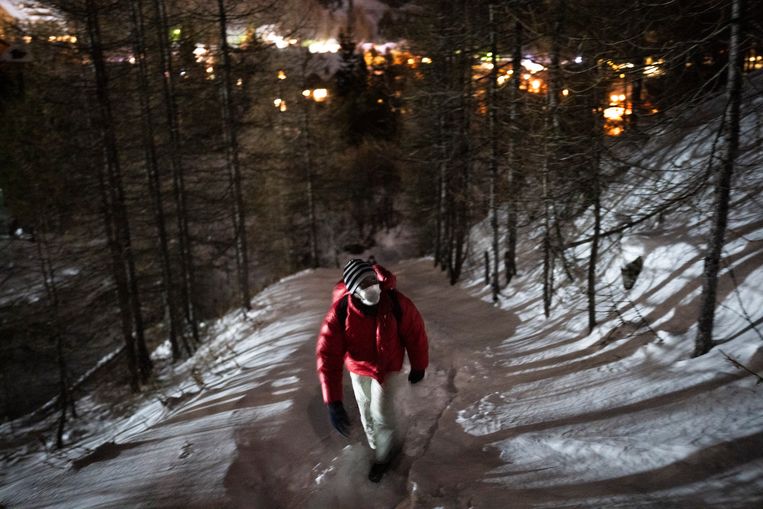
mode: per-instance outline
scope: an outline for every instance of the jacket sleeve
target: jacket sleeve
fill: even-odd
[[[316,348],[317,370],[322,389],[323,399],[326,404],[336,401],[342,401],[343,397],[342,377],[343,373],[343,363],[346,351],[346,343],[345,332],[342,325],[338,323],[336,312],[338,302],[334,302],[323,321],[319,334]]]
[[[418,310],[411,300],[398,291],[398,295],[402,313],[402,326],[399,332],[404,342],[412,370],[423,370],[427,368],[429,359],[428,354],[428,340],[423,319]]]

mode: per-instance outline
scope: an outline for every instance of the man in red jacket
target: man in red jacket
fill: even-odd
[[[349,419],[343,405],[342,377],[344,364],[350,372],[353,388],[360,412],[361,419],[369,444],[375,454],[375,461],[369,473],[369,479],[378,483],[387,467],[395,440],[394,403],[396,384],[392,381],[402,371],[404,355],[406,351],[412,368],[407,379],[413,384],[423,379],[428,363],[428,340],[421,315],[410,299],[394,289],[395,278],[382,268],[359,259],[353,259],[348,262],[343,271],[343,281],[347,293],[334,301],[323,322],[317,342],[317,366],[324,401],[328,406],[331,422],[340,434],[349,435]]]

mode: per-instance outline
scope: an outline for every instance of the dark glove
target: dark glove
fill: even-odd
[[[329,413],[331,422],[335,429],[341,434],[346,437],[349,437],[349,433],[350,421],[341,401],[336,401],[328,404]]]
[[[422,380],[424,376],[425,372],[425,370],[416,370],[412,369],[409,374],[408,379],[411,384],[415,384]]]

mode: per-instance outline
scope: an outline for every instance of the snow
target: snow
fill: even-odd
[[[0,8],[7,12],[9,16],[18,20],[26,20],[28,17],[24,11],[17,8],[14,3],[9,0],[0,0]]]
[[[754,377],[730,364],[724,354],[759,373],[763,365],[763,337],[754,324],[759,324],[763,275],[761,204],[753,199],[763,186],[761,172],[748,171],[736,177],[746,185],[737,187],[724,254],[726,270],[722,271],[715,331],[721,345],[702,358],[691,359],[701,288],[705,237],[708,229],[707,212],[685,207],[661,224],[647,224],[618,239],[605,241],[605,254],[599,265],[605,270],[597,292],[599,325],[590,336],[585,336],[584,289],[572,283],[558,290],[557,303],[547,321],[539,311],[539,264],[525,251],[519,265],[527,271],[512,282],[512,294],[501,299],[501,308],[518,312],[523,322],[512,337],[484,356],[510,372],[502,371],[509,389],[477,391],[473,400],[462,398],[454,419],[465,433],[485,439],[498,452],[502,464],[486,473],[485,481],[552,507],[648,506],[658,500],[672,500],[679,505],[688,497],[729,507],[751,507],[763,501],[763,406]],[[661,148],[641,163],[649,175],[648,165],[667,160],[684,169],[702,167],[713,143],[707,127],[688,134],[677,146]],[[471,279],[462,285],[489,301],[489,289],[483,285],[481,254],[491,242],[484,223],[472,237]],[[658,480],[658,473],[704,466],[697,458],[724,463],[723,468],[711,467],[685,485],[660,483],[655,498],[639,496],[650,489],[645,481]],[[644,205],[641,193],[623,190],[641,185],[637,177],[603,198],[614,211],[637,210]],[[645,266],[631,291],[622,290],[620,268],[640,255]],[[670,171],[657,189],[679,188],[690,174]],[[593,498],[594,490],[614,486],[630,496]],[[747,144],[741,159],[760,165],[760,153]],[[640,480],[637,493],[618,487],[623,480]],[[580,263],[588,259],[587,249],[578,247],[572,257]],[[743,465],[747,487],[731,495],[728,490],[741,484]],[[761,114],[754,111],[745,118],[746,125]],[[558,490],[559,496],[541,495],[541,491]],[[748,446],[757,448],[755,453],[740,453]],[[617,218],[610,218],[607,227],[617,226]],[[588,226],[584,220],[577,225],[583,230]],[[521,303],[534,300],[532,308]]]
[[[233,312],[203,326],[208,339],[191,358],[172,366],[169,343],[163,343],[152,354],[160,367],[156,382],[139,397],[128,396],[132,415],[122,418],[103,403],[86,396],[77,402],[81,418],[68,430],[69,446],[57,452],[32,443],[1,451],[0,505],[62,507],[184,506],[199,507],[443,507],[759,507],[763,502],[763,403],[760,380],[728,359],[763,374],[763,290],[763,205],[757,197],[763,185],[760,150],[748,142],[741,156],[751,169],[738,173],[719,293],[715,333],[720,344],[703,357],[691,358],[699,304],[704,241],[708,227],[706,209],[684,206],[622,235],[604,239],[599,267],[597,327],[588,335],[584,280],[568,281],[561,273],[550,318],[543,317],[537,246],[528,240],[520,244],[519,273],[494,306],[482,276],[482,253],[491,245],[486,221],[473,229],[464,283],[451,287],[430,258],[404,260],[389,266],[397,275],[401,291],[412,298],[424,316],[430,338],[431,364],[423,381],[411,387],[404,379],[397,410],[405,442],[404,451],[380,484],[369,483],[365,477],[371,461],[345,375],[345,403],[353,421],[351,439],[342,438],[331,429],[315,373],[315,338],[340,272],[336,269],[305,270],[279,281],[256,296],[249,313]],[[645,156],[622,185],[608,189],[608,228],[618,225],[617,214],[634,215],[655,205],[643,190],[654,185],[672,197],[703,167],[711,149],[714,125],[702,125],[680,136],[671,132],[648,143]],[[379,254],[396,260],[404,250],[398,231],[379,236]],[[620,268],[640,255],[645,267],[631,290],[623,289]],[[22,419],[0,426],[1,437],[39,429]],[[569,250],[571,264],[585,268],[589,246]],[[590,212],[575,224],[581,233],[592,229]],[[668,162],[681,171],[656,172],[656,166]],[[748,130],[754,127],[753,112],[744,117]],[[40,429],[49,435],[55,416]]]

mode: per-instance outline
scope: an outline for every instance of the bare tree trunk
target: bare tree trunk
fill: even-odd
[[[313,149],[311,131],[310,108],[311,106],[309,100],[303,100],[302,118],[303,124],[302,132],[304,139],[303,143],[307,198],[308,202],[309,240],[309,245],[311,260],[311,266],[316,269],[319,265],[319,257],[317,243],[317,222],[315,210],[313,164]],[[307,89],[307,66],[310,59],[310,53],[306,49],[302,67],[303,85],[303,89]]]
[[[644,58],[640,53],[636,60],[636,68],[639,72],[632,83],[631,94],[631,113],[628,117],[629,122],[632,127],[636,128],[644,110],[642,98],[643,82],[643,76]]]
[[[543,283],[544,313],[547,318],[550,314],[550,309],[552,302],[554,287],[554,256],[551,238],[553,226],[552,222],[553,206],[551,195],[551,174],[555,164],[560,136],[559,98],[561,86],[560,52],[561,36],[565,13],[565,0],[558,0],[556,8],[557,16],[554,23],[551,45],[549,72],[548,105],[548,113],[547,117],[550,122],[550,134],[546,136],[551,139],[547,144],[542,176],[542,188],[544,207],[544,226],[543,249],[544,254]]]
[[[552,273],[551,231],[550,218],[551,213],[549,189],[549,178],[548,157],[547,155],[542,168],[542,193],[544,216],[542,247],[543,255],[543,297],[544,315],[549,318],[553,290]],[[548,146],[546,149],[548,153]]]
[[[554,23],[551,45],[551,49],[549,71],[549,89],[548,96],[549,116],[551,120],[552,135],[553,141],[558,143],[558,139],[560,131],[559,99],[561,88],[561,73],[560,60],[562,32],[565,19],[566,0],[558,0],[556,7],[557,16]],[[553,146],[555,151],[557,146]]]
[[[587,278],[588,323],[589,335],[597,324],[596,317],[596,273],[601,227],[601,194],[600,169],[603,127],[598,109],[601,104],[600,89],[601,74],[597,72],[593,92],[592,110],[594,118],[592,135],[593,151],[591,160],[592,184],[592,198],[594,210],[594,229],[589,260]]]
[[[742,94],[741,51],[742,24],[744,15],[744,0],[731,0],[730,36],[728,52],[727,94],[727,109],[725,113],[726,139],[726,147],[723,163],[716,171],[715,182],[715,204],[709,241],[704,265],[701,308],[698,321],[698,328],[693,356],[699,356],[708,352],[713,347],[713,330],[719,269],[727,225],[732,177],[738,152],[740,129],[740,107]]]
[[[632,81],[630,94],[631,108],[631,115],[628,116],[628,121],[631,127],[637,127],[643,109],[642,98],[643,83],[644,55],[645,51],[643,37],[640,37],[632,59],[635,63],[635,74]],[[635,12],[642,12],[642,0],[636,0],[635,5]],[[646,31],[646,28],[642,26],[640,31],[642,33]]]
[[[104,171],[99,172],[99,180],[103,202],[105,226],[112,256],[113,272],[116,284],[122,321],[122,331],[125,339],[129,370],[131,374],[131,387],[134,392],[139,391],[139,364],[136,354],[135,336],[133,336],[134,312],[130,296],[130,285],[126,259],[129,255],[129,231],[125,232],[126,220],[121,185],[121,177],[110,101],[107,88],[108,84],[103,55],[97,9],[94,0],[87,0],[87,26],[90,43],[90,54],[95,72],[96,94],[98,102],[101,142],[105,157]],[[104,172],[106,178],[108,182],[104,182]]]
[[[451,248],[449,258],[449,274],[451,286],[459,280],[465,257],[465,244],[469,228],[469,194],[472,160],[471,131],[472,70],[471,23],[468,0],[463,0],[462,4],[464,23],[464,31],[461,42],[458,74],[460,99],[460,113],[458,138],[457,142],[462,159],[459,163],[461,168],[458,185],[454,193],[454,203]]]
[[[180,295],[186,321],[191,330],[194,343],[198,345],[200,341],[193,297],[195,289],[193,257],[189,231],[189,222],[185,184],[184,170],[181,158],[178,110],[175,99],[175,77],[171,52],[168,39],[169,29],[164,0],[153,0],[156,16],[157,39],[159,44],[159,51],[165,109],[170,136],[169,150],[173,187],[173,198],[177,216],[178,248],[181,276]],[[189,356],[193,353],[193,347],[189,343],[185,334],[181,334],[184,347]]]
[[[68,386],[69,386],[66,361],[64,351],[64,341],[65,337],[61,325],[59,301],[55,279],[55,271],[52,263],[49,244],[47,238],[48,225],[47,220],[47,211],[43,208],[39,213],[40,220],[38,220],[36,242],[38,258],[40,265],[40,271],[50,308],[56,345],[56,352],[59,375],[59,402],[60,412],[56,435],[56,445],[59,449],[64,446],[63,435],[65,429],[67,406],[70,400]]]
[[[516,259],[517,229],[517,212],[519,187],[517,181],[517,177],[519,162],[518,152],[519,142],[519,105],[520,97],[519,93],[521,81],[522,37],[522,25],[518,17],[515,22],[515,28],[514,45],[512,55],[512,75],[510,85],[510,125],[509,148],[507,156],[508,161],[507,182],[508,186],[507,205],[507,247],[505,255],[505,271],[506,285],[510,284],[511,279],[517,274]]]
[[[447,268],[446,254],[447,238],[446,234],[447,224],[447,204],[449,151],[447,121],[447,116],[450,112],[447,106],[453,59],[446,31],[450,21],[448,12],[454,8],[451,4],[441,0],[437,10],[438,36],[438,43],[436,59],[433,64],[434,68],[435,84],[440,87],[435,97],[437,123],[435,132],[437,169],[436,225],[434,252],[434,265],[442,270]]]
[[[486,249],[484,252],[484,283],[486,286],[491,284],[490,272],[490,258],[489,253]]]
[[[225,9],[224,0],[218,0],[219,29],[222,61],[222,85],[221,90],[226,149],[229,172],[233,195],[232,203],[233,207],[235,238],[237,259],[239,270],[239,283],[242,308],[246,310],[251,310],[251,297],[249,285],[249,259],[247,243],[246,216],[244,205],[241,173],[239,159],[239,152],[237,128],[232,101],[232,79],[231,72],[230,51],[227,39],[227,17]]]
[[[596,316],[596,270],[598,257],[599,241],[599,237],[601,229],[601,212],[600,185],[598,171],[598,166],[599,162],[598,157],[594,162],[594,187],[593,191],[594,209],[594,233],[591,248],[588,270],[587,292],[588,302],[588,321],[589,333],[592,332],[597,323]]]
[[[132,316],[139,374],[142,382],[147,381],[152,369],[152,364],[145,341],[144,328],[138,282],[124,191],[111,103],[108,93],[108,77],[105,66],[97,8],[93,0],[87,0],[91,45],[91,55],[96,73],[97,93],[100,109],[104,148],[106,153],[111,201],[116,236],[119,240],[120,255],[127,272],[127,295]]]
[[[130,6],[133,29],[134,49],[138,64],[139,80],[139,98],[147,179],[148,186],[151,196],[158,238],[158,244],[162,273],[162,286],[165,311],[169,320],[169,336],[174,360],[178,360],[181,355],[177,338],[179,328],[174,287],[174,281],[171,266],[165,222],[165,217],[157,155],[154,139],[154,127],[153,114],[150,103],[150,94],[146,56],[144,23],[141,0],[130,0]]]
[[[494,5],[490,3],[489,12],[491,60],[492,66],[489,83],[488,94],[489,121],[490,157],[490,189],[489,194],[492,237],[493,265],[491,288],[492,286],[492,299],[494,303],[498,303],[499,287],[499,229],[497,195],[497,189],[499,176],[498,163],[498,139],[497,112],[498,108],[496,103],[498,71],[497,48]]]
[[[126,232],[126,253],[130,290],[129,296],[135,325],[135,336],[136,340],[138,364],[141,380],[144,384],[149,379],[153,366],[147,346],[145,338],[140,296],[134,257],[129,236],[129,229]],[[120,198],[124,206],[124,196],[122,191]],[[125,225],[126,223],[126,212],[125,214]]]
[[[457,224],[456,226],[457,219],[456,218],[457,214],[456,209],[457,203],[453,192],[450,190],[448,194],[445,239],[446,239],[447,267],[446,267],[449,280],[451,284],[455,284],[456,280],[454,273],[454,259],[455,243]]]
[[[448,166],[447,145],[445,139],[445,132],[444,105],[441,105],[438,115],[438,143],[439,153],[438,176],[437,203],[436,226],[435,251],[435,266],[439,265],[442,270],[446,267],[445,256],[446,235],[447,193],[447,172]]]

